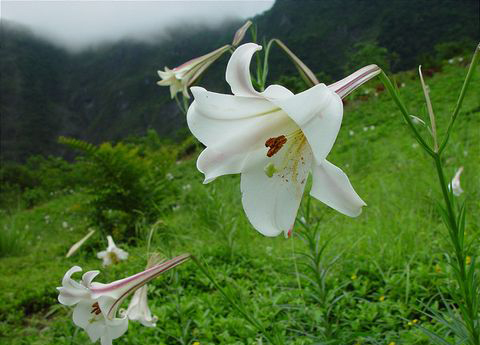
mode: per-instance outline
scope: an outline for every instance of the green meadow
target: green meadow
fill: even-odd
[[[47,180],[41,188],[3,194],[0,226],[0,344],[77,345],[90,343],[86,333],[72,323],[71,309],[57,303],[57,288],[68,268],[78,264],[84,271],[100,269],[99,282],[110,282],[143,270],[150,250],[168,258],[190,252],[207,266],[219,284],[225,289],[272,334],[276,334],[284,344],[393,345],[431,343],[421,328],[443,334],[443,325],[430,317],[427,307],[445,312],[453,276],[444,254],[450,250],[448,234],[437,209],[442,199],[434,166],[409,132],[399,111],[377,78],[347,97],[342,128],[328,160],[345,171],[357,192],[368,205],[357,219],[346,217],[305,194],[291,238],[262,236],[251,227],[242,209],[238,175],[226,176],[204,186],[202,174],[195,169],[196,159],[202,148],[191,139],[171,155],[150,156],[161,161],[158,191],[140,190],[138,200],[153,200],[154,207],[140,216],[124,210],[107,217],[98,209],[112,194],[95,193],[88,180],[70,185]],[[130,321],[128,332],[114,344],[203,345],[224,344],[232,345],[269,343],[224,298],[191,259],[148,284],[149,306],[158,319],[156,328],[148,328]],[[461,183],[465,192],[456,201],[467,204],[466,239],[471,257],[480,255],[480,179],[480,78],[478,67],[443,158],[447,176],[450,180],[460,166],[464,167]],[[443,65],[440,71],[427,78],[440,137],[444,134],[467,70],[467,58]],[[394,76],[402,97],[412,114],[428,122],[428,117],[418,76],[413,70]],[[118,247],[130,253],[127,260],[105,268],[95,254],[106,248],[106,234],[112,233]],[[140,138],[125,143],[122,159],[140,164],[153,150],[142,152]],[[74,163],[61,165],[57,170],[80,177],[88,166],[88,154]],[[72,257],[64,258],[70,247],[92,228],[96,232]],[[133,179],[144,170],[132,170]],[[121,160],[111,166],[126,166]],[[155,184],[156,175],[150,175],[151,183]],[[418,124],[421,133],[428,130]]]

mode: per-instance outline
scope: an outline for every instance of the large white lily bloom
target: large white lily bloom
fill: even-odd
[[[127,278],[107,284],[97,283],[92,281],[99,273],[99,271],[90,271],[85,273],[79,283],[71,278],[73,274],[82,270],[80,267],[76,266],[67,271],[62,281],[62,286],[57,288],[59,292],[58,300],[62,304],[69,306],[74,306],[73,317],[73,322],[87,332],[92,342],[101,339],[101,345],[112,345],[112,340],[119,337],[125,333],[128,327],[128,320],[126,315],[117,318],[117,311],[122,301],[132,293],[162,273],[186,261],[191,255],[185,254],[170,260]]]
[[[200,154],[196,167],[205,174],[205,184],[222,175],[241,173],[241,187],[243,207],[251,223],[258,231],[267,236],[275,236],[283,232],[286,236],[294,223],[309,172],[314,176],[311,195],[343,214],[353,217],[360,215],[362,206],[366,205],[357,194],[343,171],[326,160],[339,132],[343,114],[342,98],[357,87],[379,73],[380,69],[375,64],[365,67],[346,78],[329,86],[319,84],[296,95],[280,85],[271,85],[263,92],[257,92],[252,85],[249,69],[251,57],[262,47],[252,43],[248,43],[239,47],[232,55],[226,70],[226,79],[234,95],[227,95],[210,92],[200,87],[190,88],[195,99],[188,110],[187,119],[190,130],[207,148]]]
[[[165,67],[164,71],[158,71],[161,80],[157,82],[158,85],[163,86],[169,86],[171,97],[173,99],[178,92],[182,92],[184,97],[189,98],[188,89],[203,72],[215,61],[222,55],[232,47],[230,45],[226,45],[212,52],[188,61],[181,65],[172,69]]]
[[[100,252],[96,254],[98,258],[103,260],[103,265],[104,267],[112,264],[116,264],[120,261],[122,260],[126,260],[128,257],[128,253],[125,251],[117,247],[114,242],[112,237],[109,235],[108,237],[107,235],[108,246],[106,250]]]
[[[450,188],[455,196],[459,196],[464,192],[460,184],[460,177],[463,171],[463,166],[461,166],[457,171],[449,185],[449,190]]]

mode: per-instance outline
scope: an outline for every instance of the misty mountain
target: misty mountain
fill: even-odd
[[[201,55],[230,42],[235,31],[242,23],[237,22],[227,23],[216,29],[201,27],[187,27],[172,29],[160,41],[149,44],[132,41],[123,41],[74,54],[37,37],[26,29],[3,21],[0,27],[1,42],[0,55],[0,110],[1,118],[0,159],[21,161],[33,154],[65,154],[65,148],[55,142],[59,135],[71,136],[95,143],[143,134],[149,128],[154,128],[164,137],[179,138],[186,134],[184,117],[170,99],[168,88],[156,86],[157,71],[165,66],[174,67],[189,59]],[[394,71],[411,68],[435,52],[440,42],[474,47],[478,34],[478,0],[417,1],[343,0],[313,1],[278,0],[270,10],[254,18],[261,36],[280,38],[316,72],[327,78],[337,78],[348,72],[350,61],[362,41],[387,50],[389,67]],[[228,55],[215,63],[201,82],[209,90],[224,92],[229,89],[223,78]],[[294,73],[294,69],[286,58],[277,50],[271,56],[271,81],[277,80],[281,75]]]

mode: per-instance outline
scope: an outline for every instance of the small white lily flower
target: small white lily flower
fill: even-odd
[[[136,321],[147,327],[155,327],[158,319],[156,316],[153,316],[148,306],[147,299],[147,284],[146,284],[136,291],[133,296],[126,311],[123,311],[129,320]],[[162,260],[158,254],[154,254],[149,258],[146,269],[148,269],[156,265],[160,264]]]
[[[116,264],[122,260],[126,260],[128,257],[128,253],[125,251],[117,247],[114,242],[112,237],[109,235],[108,237],[107,235],[108,246],[106,250],[100,252],[96,254],[98,258],[103,260],[103,265],[104,267],[112,264]]]
[[[167,66],[164,71],[158,71],[161,81],[157,82],[158,85],[163,86],[169,86],[171,97],[173,99],[178,92],[182,92],[184,97],[189,98],[188,87],[193,84],[198,77],[215,61],[222,55],[232,47],[230,45],[226,45],[212,52],[194,59],[190,60],[179,66],[170,70]]]
[[[101,339],[101,345],[111,345],[113,340],[123,335],[128,330],[128,320],[126,315],[117,318],[117,309],[126,297],[162,273],[186,261],[191,255],[185,254],[170,260],[127,278],[107,284],[97,283],[92,281],[99,273],[99,271],[89,271],[84,274],[80,283],[70,278],[73,274],[82,270],[80,267],[76,266],[67,271],[62,281],[62,286],[57,288],[59,292],[58,301],[62,304],[69,306],[74,306],[73,317],[73,322],[86,331],[92,342]]]
[[[451,189],[454,195],[458,197],[459,196],[464,192],[460,184],[460,177],[464,169],[462,165],[457,171],[455,175],[449,185],[449,189]]]
[[[241,187],[243,207],[251,223],[258,231],[267,236],[276,236],[283,232],[287,236],[294,223],[309,172],[314,176],[311,195],[340,212],[353,217],[358,216],[365,204],[354,190],[344,172],[326,160],[339,132],[343,114],[342,99],[356,88],[382,71],[375,64],[365,67],[346,78],[331,85],[319,84],[297,95],[279,85],[271,85],[263,92],[257,92],[252,85],[249,69],[251,57],[262,47],[250,42],[237,48],[231,57],[227,67],[226,78],[234,95],[225,95],[211,92],[199,87],[190,88],[195,98],[187,113],[187,122],[192,133],[207,147],[200,155],[196,167],[205,174],[205,184],[222,175],[241,173]]]
[[[155,327],[157,322],[158,318],[152,314],[148,306],[147,299],[147,285],[144,285],[134,293],[134,294],[126,312],[126,314],[129,320],[136,321],[147,327]]]

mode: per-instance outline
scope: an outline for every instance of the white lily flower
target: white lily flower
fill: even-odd
[[[264,92],[257,92],[252,86],[249,68],[251,57],[262,47],[249,42],[237,48],[231,57],[227,67],[226,78],[234,95],[227,95],[210,92],[200,87],[191,87],[195,99],[187,112],[187,122],[192,133],[207,147],[200,155],[196,167],[205,174],[205,184],[224,174],[241,173],[241,187],[243,207],[251,223],[258,231],[267,236],[275,236],[283,232],[287,236],[294,223],[309,172],[314,176],[311,195],[343,214],[354,217],[360,215],[362,206],[366,205],[354,190],[344,172],[326,160],[339,132],[343,114],[342,98],[381,71],[375,64],[363,68],[344,79],[329,86],[319,84],[296,95],[280,85],[269,86]]]
[[[207,54],[188,61],[178,67],[170,69],[166,66],[164,71],[158,71],[161,81],[157,82],[158,85],[163,86],[169,86],[171,97],[173,99],[178,92],[182,92],[184,97],[189,98],[188,87],[193,84],[198,77],[216,60],[232,47],[229,44],[224,46]]]
[[[158,319],[156,316],[153,316],[148,306],[147,299],[147,284],[146,284],[136,291],[133,296],[126,311],[123,312],[126,314],[129,320],[136,321],[147,327],[155,327]],[[154,254],[149,258],[146,269],[152,267],[161,263],[162,261],[158,254]]]
[[[117,247],[114,242],[112,237],[111,236],[107,236],[108,245],[107,250],[97,253],[98,258],[103,260],[103,265],[104,267],[112,264],[116,264],[122,260],[126,260],[128,257],[128,253],[125,251]]]
[[[152,314],[148,306],[147,299],[147,285],[144,285],[134,293],[134,294],[126,312],[128,319],[139,322],[143,325],[147,327],[155,327],[157,322],[158,318]]]
[[[119,306],[126,297],[162,273],[186,261],[191,255],[185,254],[170,260],[127,278],[107,284],[97,283],[92,281],[99,273],[99,271],[90,271],[85,273],[80,282],[71,279],[71,275],[82,270],[80,267],[76,266],[67,271],[62,281],[62,286],[57,288],[59,292],[58,300],[62,304],[69,306],[74,306],[73,317],[73,322],[86,331],[92,342],[101,339],[101,345],[111,345],[113,340],[124,334],[128,328],[128,320],[126,315],[117,318],[117,311]]]
[[[462,165],[456,172],[456,173],[449,185],[449,189],[451,189],[454,195],[458,197],[459,196],[464,192],[460,184],[460,177],[464,169]]]

